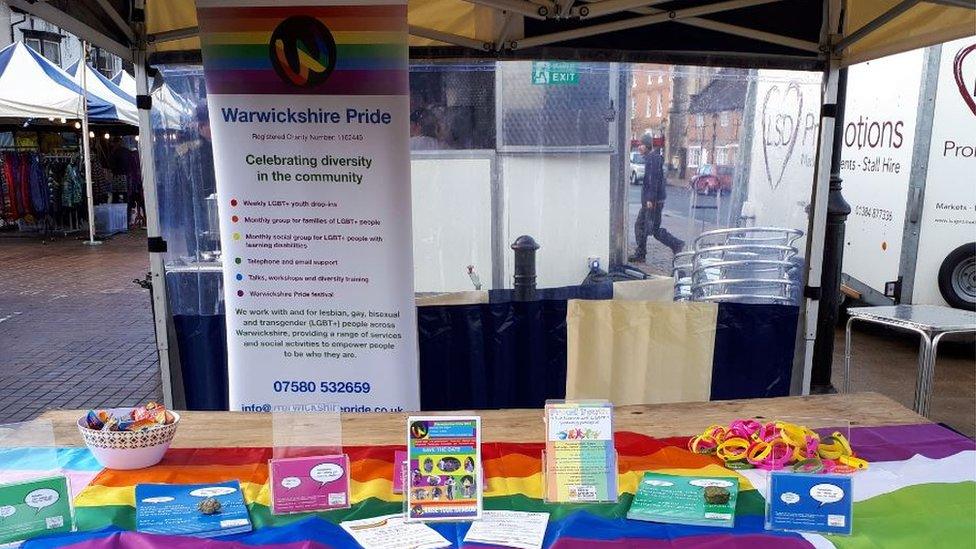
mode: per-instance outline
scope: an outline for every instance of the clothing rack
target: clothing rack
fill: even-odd
[[[46,208],[40,211],[33,209],[21,210],[22,216],[5,220],[5,225],[16,225],[19,231],[33,232],[49,236],[59,234],[64,236],[83,230],[82,220],[86,218],[77,205],[61,205],[61,198],[56,194],[50,194],[55,187],[48,170],[60,163],[66,166],[77,166],[81,159],[79,151],[64,148],[54,149],[50,153],[40,152],[36,146],[19,146],[15,145],[0,147],[0,154],[25,154],[35,159],[41,167],[42,188],[48,195]],[[36,187],[26,187],[19,183],[18,192],[34,193]],[[9,193],[9,187],[12,183],[8,178],[0,183],[0,190],[5,190]],[[63,191],[64,179],[58,179],[58,187]],[[10,173],[3,173],[0,177],[8,177]],[[23,194],[17,198],[22,200]],[[1,212],[4,216],[8,212]]]

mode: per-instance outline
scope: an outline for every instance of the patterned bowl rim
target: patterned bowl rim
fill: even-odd
[[[90,436],[95,437],[102,436],[108,436],[108,433],[118,434],[123,433],[121,436],[144,436],[154,432],[166,428],[171,428],[174,432],[181,418],[179,413],[175,411],[166,409],[174,416],[174,421],[169,424],[157,425],[141,431],[103,431],[90,428],[82,422],[86,419],[87,414],[78,419],[76,424],[82,434],[86,439]],[[123,407],[109,409],[109,411],[130,410],[135,409]],[[100,434],[105,432],[105,435]]]

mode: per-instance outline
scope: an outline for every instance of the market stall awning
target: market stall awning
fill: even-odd
[[[67,73],[21,42],[15,42],[0,51],[0,118],[81,118],[83,114],[82,90]],[[113,105],[89,93],[88,98],[89,116],[93,119],[113,119],[116,113]]]
[[[809,68],[822,66],[829,54],[839,57],[844,65],[972,35],[976,30],[976,10],[973,0],[703,0],[409,0],[411,54],[414,58],[495,56],[504,57],[572,57],[591,60],[652,59]],[[132,21],[145,21],[150,43],[159,59],[195,60],[200,53],[194,0],[146,0],[144,10],[133,9],[127,0],[9,0],[9,5],[37,15],[125,58],[131,58],[131,46],[136,42]],[[826,43],[820,37],[829,36],[841,11],[845,12],[845,32]]]
[[[179,129],[187,118],[192,114],[185,101],[167,85],[164,83],[152,92],[153,100],[152,116],[155,126],[167,129]],[[137,94],[135,78],[123,69],[110,80],[115,84],[125,93],[133,97]]]
[[[115,108],[116,121],[134,125],[138,125],[138,116],[134,96],[125,92],[117,85],[89,65],[85,65],[84,85],[90,93],[110,104]],[[78,69],[81,65],[80,59],[66,70],[72,77],[76,85],[82,87],[82,72]],[[105,120],[89,116],[94,121],[105,121]]]

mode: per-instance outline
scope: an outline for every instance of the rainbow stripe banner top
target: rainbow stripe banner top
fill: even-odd
[[[327,6],[315,5],[263,6],[242,2],[232,7],[225,7],[215,0],[198,0],[198,18],[208,91],[212,94],[306,94],[311,92],[322,95],[405,95],[408,90],[407,72],[408,56],[406,2],[373,3],[358,6],[356,1]],[[321,80],[321,84],[308,86],[309,81]],[[285,19],[290,19],[290,25],[280,26]]]

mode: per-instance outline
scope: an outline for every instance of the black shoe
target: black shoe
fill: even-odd
[[[646,260],[646,255],[642,254],[635,254],[629,257],[628,258],[628,262],[631,263],[644,263]]]

